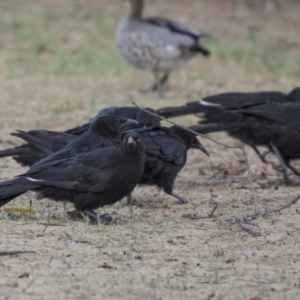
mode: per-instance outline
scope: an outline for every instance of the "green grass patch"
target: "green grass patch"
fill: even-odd
[[[28,1],[6,0],[0,2],[0,33],[1,37],[0,66],[1,73],[10,76],[22,76],[30,74],[75,75],[97,74],[102,75],[117,75],[132,70],[130,65],[121,58],[117,52],[115,45],[115,32],[118,22],[122,18],[121,11],[111,13],[108,7],[100,1],[90,1],[84,0],[79,2],[63,1]],[[246,39],[230,41],[225,37],[216,37],[205,40],[205,44],[211,50],[213,55],[225,60],[232,60],[245,65],[250,68],[267,71],[279,76],[299,77],[300,73],[299,63],[300,59],[297,45],[285,40],[274,40],[265,37],[263,26],[250,29]]]
[[[224,39],[215,37],[207,40],[206,44],[211,51],[213,55],[225,60],[232,60],[245,65],[250,68],[269,72],[279,76],[295,77],[296,78],[300,76],[300,67],[299,69],[300,59],[297,45],[286,41],[280,41],[269,39],[265,40],[263,32],[254,30],[256,31],[250,31],[246,40],[237,41],[233,43],[232,41],[229,42]]]

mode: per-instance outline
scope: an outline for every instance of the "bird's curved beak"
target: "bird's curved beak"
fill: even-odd
[[[136,144],[135,140],[131,137],[129,137],[128,140],[128,142],[126,143],[131,144]]]
[[[207,155],[208,156],[210,156],[209,153],[203,145],[199,142],[199,144],[194,144],[193,143],[192,148],[197,149],[201,151]]]
[[[127,119],[127,121],[123,123],[120,127],[120,129],[123,129],[133,125],[139,125],[139,122],[135,120],[131,119]]]

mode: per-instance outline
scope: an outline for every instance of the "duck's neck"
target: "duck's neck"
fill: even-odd
[[[140,19],[142,16],[143,9],[144,5],[144,1],[142,0],[130,0],[131,9],[130,12],[129,17],[132,19]]]

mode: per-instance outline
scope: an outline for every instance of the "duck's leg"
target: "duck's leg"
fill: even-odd
[[[154,78],[155,78],[154,82],[150,88],[142,89],[139,91],[142,93],[147,93],[152,91],[156,91],[158,90],[161,97],[163,97],[163,92],[164,86],[168,80],[169,76],[169,73],[165,73],[160,79],[159,74],[158,72],[154,72]]]
[[[138,90],[141,92],[139,93],[147,93],[152,91],[156,91],[158,88],[159,76],[157,72],[153,72],[154,77],[154,81],[151,87]]]
[[[159,92],[160,97],[163,97],[164,95],[164,89],[169,77],[169,73],[166,72],[159,80],[158,82],[158,86],[157,88]]]

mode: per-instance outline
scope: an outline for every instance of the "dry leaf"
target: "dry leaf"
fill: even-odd
[[[271,164],[266,164],[260,161],[259,161],[254,164],[250,166],[251,173],[256,176],[267,175],[275,176],[276,175],[276,171],[273,168]],[[248,176],[248,172],[247,170],[244,174],[244,176]]]

